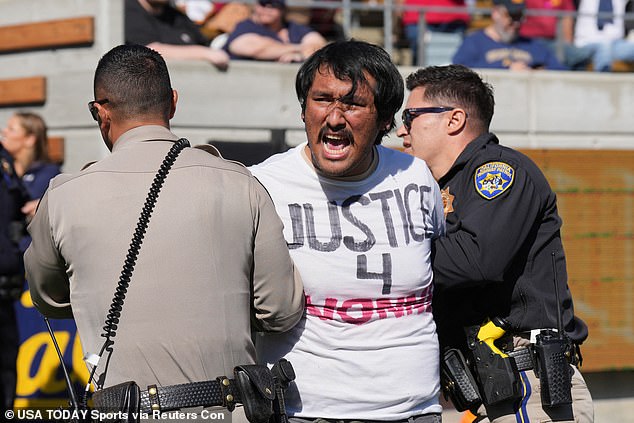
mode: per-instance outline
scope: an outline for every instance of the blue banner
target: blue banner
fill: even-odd
[[[34,308],[29,291],[26,289],[15,306],[18,324],[20,344],[17,362],[17,383],[15,408],[56,408],[60,406],[68,406],[69,396],[63,372],[60,365],[60,361],[42,315]],[[74,321],[70,319],[49,319],[63,357],[65,365],[69,372],[76,392],[83,392],[89,376],[88,371],[83,360],[83,354],[79,338]]]

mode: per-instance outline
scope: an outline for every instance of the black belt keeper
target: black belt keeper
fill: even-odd
[[[514,359],[517,367],[518,371],[524,371],[534,369],[535,366],[534,361],[534,352],[532,346],[521,347],[512,351],[505,353]]]

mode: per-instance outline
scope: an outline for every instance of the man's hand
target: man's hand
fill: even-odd
[[[25,203],[25,205],[21,208],[21,212],[26,216],[27,220],[30,220],[35,214],[39,201],[39,199],[34,199],[36,200],[31,200]]]
[[[523,71],[530,70],[533,69],[524,62],[519,61],[515,61],[510,64],[509,69],[515,71]]]
[[[228,68],[230,59],[229,55],[223,50],[209,47],[209,52],[206,59],[220,70],[225,70]]]

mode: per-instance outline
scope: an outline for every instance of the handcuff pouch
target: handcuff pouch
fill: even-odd
[[[443,391],[445,398],[449,397],[457,411],[473,410],[477,408],[482,402],[479,394],[477,385],[473,376],[466,362],[462,353],[457,349],[449,349],[444,353],[441,365],[441,382]]]
[[[246,417],[252,423],[267,423],[273,414],[273,401],[275,397],[274,380],[273,376],[269,368],[264,365],[242,365],[234,368],[235,381],[238,385]]]

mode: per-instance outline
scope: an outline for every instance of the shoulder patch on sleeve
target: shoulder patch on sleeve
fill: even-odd
[[[489,162],[476,169],[474,176],[475,189],[481,196],[488,200],[490,200],[500,195],[511,187],[514,180],[514,175],[515,171],[509,164],[502,162]]]

